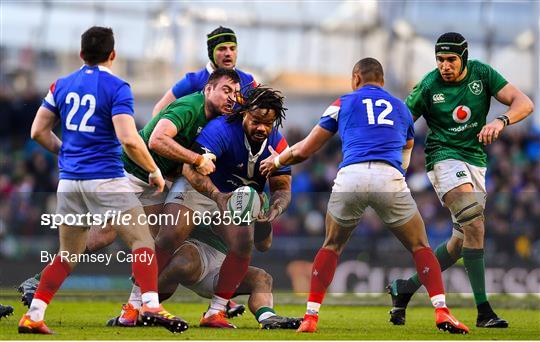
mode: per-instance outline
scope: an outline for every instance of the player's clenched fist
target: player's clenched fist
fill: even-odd
[[[149,173],[149,177],[148,180],[149,185],[157,188],[157,192],[162,192],[164,189],[165,185],[165,181],[163,177],[159,168],[155,168],[157,169],[153,172]]]
[[[505,126],[504,122],[499,119],[496,119],[491,122],[485,125],[481,130],[478,135],[478,141],[485,145],[490,144],[499,138],[500,135]]]

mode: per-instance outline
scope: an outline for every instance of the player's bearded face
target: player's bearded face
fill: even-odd
[[[207,107],[210,112],[213,116],[217,116],[223,114],[231,114],[235,101],[236,94],[239,92],[239,84],[235,83],[231,80],[225,77],[224,77],[217,82],[217,83],[213,85],[209,85],[205,91],[205,95],[208,100]]]
[[[215,51],[214,58],[216,63],[218,67],[223,68],[234,68],[236,63],[237,57],[237,46],[233,42],[228,44],[224,44],[218,47]]]
[[[274,110],[270,109],[262,109],[258,108],[254,110],[247,111],[244,117],[243,121],[244,131],[246,132],[249,139],[254,142],[263,142],[269,135],[272,130],[275,120],[276,116]]]
[[[460,75],[461,66],[462,64],[461,59],[457,56],[453,54],[440,54],[436,56],[437,66],[442,78],[446,82],[453,82],[457,81]]]

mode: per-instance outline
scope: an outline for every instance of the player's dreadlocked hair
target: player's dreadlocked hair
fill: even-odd
[[[229,120],[232,121],[240,119],[243,117],[244,112],[254,110],[258,108],[263,109],[270,109],[274,110],[276,118],[275,117],[274,127],[282,127],[282,123],[285,118],[285,111],[288,109],[283,106],[284,95],[283,97],[280,91],[262,85],[259,85],[254,88],[247,90],[244,95],[239,96],[236,102],[237,104],[232,115],[229,116]]]

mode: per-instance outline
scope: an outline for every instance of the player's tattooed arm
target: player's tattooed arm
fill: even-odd
[[[171,160],[181,163],[185,163],[195,165],[200,173],[205,175],[215,171],[215,167],[211,158],[207,158],[182,146],[173,139],[178,133],[177,127],[168,119],[165,118],[158,121],[148,141],[148,147],[159,155]]]
[[[200,193],[213,200],[217,203],[220,210],[225,211],[226,209],[227,201],[231,195],[231,193],[221,193],[208,176],[203,175],[197,171],[193,165],[184,164],[183,169],[183,175],[189,182],[193,187],[196,190]]]
[[[288,207],[290,203],[291,199],[291,175],[281,175],[273,176],[269,178],[269,185],[271,194],[270,203],[270,208],[266,217],[263,221],[268,221],[270,222],[283,213]]]
[[[44,107],[40,107],[37,112],[31,128],[31,138],[37,142],[45,148],[54,154],[58,154],[62,144],[62,142],[56,135],[53,131],[54,127],[59,123],[58,117],[53,112],[48,109]]]

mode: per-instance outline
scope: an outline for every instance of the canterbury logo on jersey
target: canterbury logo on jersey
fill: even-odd
[[[445,102],[445,98],[444,94],[440,93],[436,94],[434,94],[432,98],[434,104],[437,103],[441,103]]]
[[[466,172],[464,171],[460,171],[456,172],[456,177],[458,178],[462,178],[467,176]]]
[[[256,181],[247,179],[237,175],[233,174],[232,175],[240,180],[240,182],[236,182],[230,179],[226,181],[236,187],[239,187],[243,185],[246,186],[255,185],[255,186],[259,184]]]

